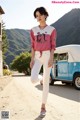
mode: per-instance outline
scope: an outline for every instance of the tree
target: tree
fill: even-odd
[[[25,52],[23,53],[22,53],[19,55],[15,57],[15,58],[10,65],[11,69],[16,70],[20,72],[26,73],[24,74],[26,75],[30,75],[31,71],[30,66],[31,54],[29,52]]]
[[[4,62],[6,57],[5,54],[7,52],[8,48],[8,44],[6,32],[5,27],[5,25],[2,21],[2,48],[3,58],[3,62]]]

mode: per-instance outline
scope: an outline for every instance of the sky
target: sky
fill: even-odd
[[[47,19],[47,24],[49,25],[56,22],[59,19],[64,15],[70,11],[75,8],[80,8],[80,0],[0,0],[0,5],[3,9],[5,13],[5,14],[2,15],[2,19],[5,24],[6,27],[4,28],[8,29],[12,29],[16,28],[23,29],[31,29],[33,27],[38,25],[39,24],[36,19],[35,19],[33,15],[34,11],[37,7],[41,7],[42,6],[46,8],[49,14],[49,17]]]

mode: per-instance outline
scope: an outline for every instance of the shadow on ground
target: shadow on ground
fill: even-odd
[[[44,119],[45,116],[41,118],[39,115],[38,117],[33,120],[40,120]]]
[[[76,90],[72,85],[58,84],[56,84],[56,81],[54,85],[55,86],[50,86],[49,88],[49,92],[52,94],[54,94],[67,99],[75,101],[80,102],[80,90]],[[40,85],[36,85],[35,87],[40,90],[42,90],[42,85],[38,84]]]
[[[17,73],[13,73],[12,76],[13,77],[31,77],[28,75],[23,74],[25,73],[20,73],[16,72]]]
[[[23,74],[24,75],[12,75],[12,77],[29,77],[27,76]]]

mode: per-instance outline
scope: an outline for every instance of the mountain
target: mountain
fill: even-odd
[[[7,64],[11,63],[12,61],[15,57],[15,56],[20,54],[21,52],[30,51],[30,36],[29,38],[30,34],[29,36],[29,30],[17,29],[7,29],[6,32],[7,36],[7,40],[9,44],[8,52],[4,55],[6,55],[6,60],[5,60]]]
[[[66,14],[53,24],[50,24],[55,27],[57,31],[57,46],[59,46],[71,44],[80,44],[80,9],[72,9],[71,11]]]
[[[71,44],[80,44],[80,9],[73,9],[67,13],[55,22],[55,23],[51,24],[51,26],[54,26],[56,28],[57,32],[57,39],[56,44],[57,42],[57,47],[59,46]],[[9,64],[11,63],[15,56],[20,54],[22,52],[26,51],[30,51],[30,39],[29,30],[17,29],[7,29],[6,32],[9,44],[9,48],[7,53],[6,54],[6,63]]]

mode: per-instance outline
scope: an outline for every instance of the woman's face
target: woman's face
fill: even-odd
[[[41,15],[37,10],[36,15],[36,17],[37,21],[41,23],[41,22],[45,22],[46,20],[46,15]]]

